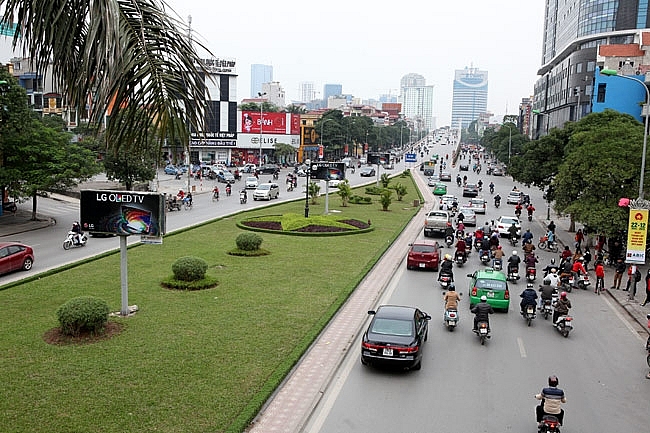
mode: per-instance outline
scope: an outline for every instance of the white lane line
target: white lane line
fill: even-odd
[[[602,299],[606,302],[609,307],[616,315],[634,336],[641,341],[644,341],[643,337],[641,337],[635,328],[630,324],[629,320],[620,313],[618,308],[615,307],[605,295]]]
[[[523,341],[521,337],[517,337],[517,345],[518,343],[521,358],[526,358],[527,356]]]

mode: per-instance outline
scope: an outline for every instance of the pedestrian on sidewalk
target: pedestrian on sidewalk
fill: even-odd
[[[643,303],[639,305],[644,306],[650,302],[650,267],[647,272],[647,274],[645,278],[645,284],[646,298]]]
[[[621,283],[623,274],[626,270],[626,266],[622,258],[618,257],[615,266],[615,274],[613,284],[611,288],[611,289],[615,289],[619,291]]]
[[[581,245],[584,239],[584,235],[582,231],[582,229],[578,229],[575,236],[575,247],[578,249],[582,248],[581,247]]]
[[[636,265],[633,264],[629,266],[628,273],[628,279],[625,291],[630,291],[628,299],[630,300],[634,300],[637,288],[637,283],[641,280],[642,276]]]

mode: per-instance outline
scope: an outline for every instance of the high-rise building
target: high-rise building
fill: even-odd
[[[481,114],[487,112],[488,82],[488,72],[472,67],[465,67],[463,70],[455,70],[453,86],[452,109],[452,125],[459,126],[464,129],[468,127],[471,122],[478,120]]]
[[[300,82],[300,101],[305,103],[309,103],[315,99],[314,82]]]
[[[403,117],[415,125],[416,130],[426,131],[432,131],[435,127],[435,123],[433,115],[433,86],[427,86],[424,77],[418,74],[411,73],[402,77],[401,82],[401,100],[403,108]]]
[[[279,107],[285,107],[285,92],[279,82],[268,82],[262,84],[262,94],[266,94],[264,96],[270,103]]]
[[[325,84],[323,88],[323,99],[327,102],[330,97],[335,96],[341,96],[343,93],[342,85],[340,84]]]
[[[273,81],[273,69],[272,65],[252,64],[251,67],[251,81],[250,79],[251,90],[250,97],[253,98],[257,97],[259,93],[263,93],[262,85]]]
[[[542,65],[538,73],[540,77],[535,84],[533,104],[534,111],[542,113],[533,117],[533,139],[544,133],[550,128],[563,126],[565,122],[578,120],[591,111],[594,92],[594,72],[599,63],[598,56],[599,47],[603,45],[639,46],[639,30],[650,28],[650,2],[646,0],[573,0],[564,2],[546,1],[542,54]],[[644,65],[637,63],[637,67],[645,70]]]

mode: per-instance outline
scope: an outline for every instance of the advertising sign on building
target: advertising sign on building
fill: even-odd
[[[291,126],[288,130],[287,113],[268,112],[250,111],[243,111],[241,120],[242,130],[243,133],[260,133],[260,125],[262,125],[262,133],[275,134],[287,134],[291,132]]]
[[[311,170],[310,174],[311,178],[315,179],[326,180],[345,180],[345,163],[339,162],[316,162],[311,165]]]
[[[302,142],[304,150],[311,151],[318,151],[318,136],[313,126],[302,126]]]
[[[390,160],[390,154],[388,153],[369,153],[367,159],[368,164],[372,164],[381,165],[388,163]]]
[[[103,190],[81,190],[80,211],[81,217],[80,222],[82,230],[120,235],[133,235],[162,236],[165,231],[164,195],[159,193]]]
[[[648,224],[648,210],[642,209],[634,209],[630,208],[628,227],[628,235],[627,244],[626,263],[635,264],[645,264],[645,259],[646,243]]]
[[[261,135],[262,143],[262,148],[267,149],[274,149],[276,144],[280,144],[281,143],[291,145],[297,149],[300,145],[300,135],[294,135],[265,134],[267,133]],[[260,134],[247,134],[243,133],[238,136],[237,146],[240,148],[258,148],[260,144]]]

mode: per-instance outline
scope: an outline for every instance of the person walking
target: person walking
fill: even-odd
[[[626,270],[626,266],[622,258],[619,257],[616,262],[615,267],[615,273],[613,283],[611,289],[615,289],[619,291],[621,283],[623,274]]]
[[[581,247],[581,245],[584,239],[584,235],[582,231],[582,229],[578,229],[575,236],[575,243],[576,249],[580,249]]]
[[[650,302],[650,267],[647,272],[647,274],[645,278],[645,284],[646,298],[644,302],[639,305],[644,306]]]

